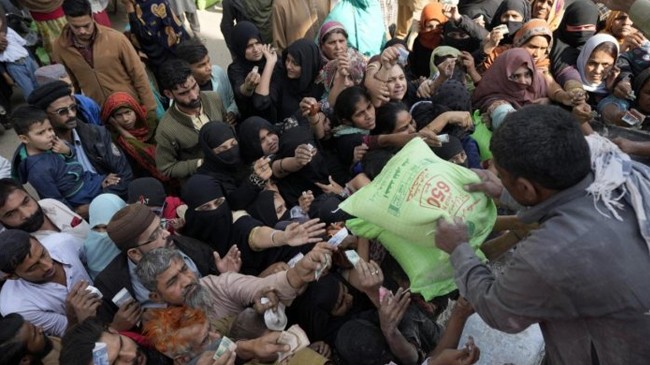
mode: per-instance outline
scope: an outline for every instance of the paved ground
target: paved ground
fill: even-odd
[[[214,8],[203,11],[199,11],[199,15],[201,26],[201,36],[206,39],[212,62],[226,69],[231,61],[231,58],[228,52],[219,27],[221,20],[221,13]],[[13,130],[9,130],[0,136],[0,155],[10,160],[18,144],[18,140]],[[120,0],[117,14],[110,14],[114,29],[124,29],[124,25],[127,23],[125,14],[122,10]],[[22,95],[17,89],[13,96],[13,105],[19,105],[22,101]]]

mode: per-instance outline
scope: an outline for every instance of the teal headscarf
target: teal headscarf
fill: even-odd
[[[89,274],[93,279],[121,252],[105,232],[98,232],[91,229],[88,234],[84,246]],[[121,209],[126,206],[126,203],[116,195],[112,194],[100,194],[90,203],[89,212],[89,226],[93,228],[98,225],[107,225],[114,214]]]
[[[383,19],[383,15],[381,7],[378,1],[374,0],[340,0],[324,21],[324,23],[331,21],[337,21],[343,25],[348,34],[348,45],[355,48],[366,57],[370,57],[381,53],[382,48],[386,41],[385,36],[386,31]]]

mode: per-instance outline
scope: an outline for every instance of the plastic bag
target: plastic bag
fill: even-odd
[[[492,200],[482,193],[469,193],[464,190],[464,185],[479,182],[480,178],[470,170],[438,158],[419,137],[409,143],[391,159],[374,181],[354,194],[340,205],[341,209],[358,218],[349,220],[346,225],[355,234],[372,239],[377,238],[400,264],[409,277],[412,291],[421,294],[428,300],[435,296],[443,295],[455,289],[453,274],[448,255],[434,246],[435,222],[440,218],[460,217],[467,223],[470,237],[470,245],[477,249],[491,231],[496,219],[496,208]]]

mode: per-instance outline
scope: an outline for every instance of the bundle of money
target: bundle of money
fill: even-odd
[[[236,343],[232,341],[232,340],[225,336],[223,336],[220,341],[220,343],[213,357],[214,361],[215,360],[219,359],[228,349],[231,353],[235,351],[237,347]]]
[[[343,227],[327,241],[328,244],[334,246],[339,246],[344,239],[349,235],[348,230],[344,227]]]
[[[122,288],[112,299],[112,301],[116,306],[120,307],[129,300],[133,298],[126,288]]]
[[[264,318],[265,324],[268,329],[276,331],[280,331],[284,330],[287,324],[288,319],[285,313],[286,307],[282,302],[278,303],[276,308],[267,309],[264,314]],[[262,296],[261,301],[262,304],[266,304],[271,301],[267,298]]]
[[[346,249],[345,254],[349,262],[354,266],[356,266],[361,259],[357,252],[354,250],[347,250]]]
[[[298,324],[292,326],[285,331],[283,331],[277,341],[278,343],[282,344],[286,344],[290,346],[290,350],[279,354],[278,363],[280,363],[284,360],[298,351],[303,349],[307,347],[310,343],[309,339],[304,331]]]
[[[326,259],[325,263],[320,263],[320,267],[315,270],[315,280],[318,281],[319,279],[323,274],[326,269],[331,266],[331,255],[327,254],[325,255]]]

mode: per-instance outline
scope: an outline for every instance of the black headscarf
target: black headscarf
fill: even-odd
[[[295,41],[286,48],[283,52],[283,60],[287,60],[287,55],[291,55],[301,68],[301,74],[299,79],[289,79],[288,82],[291,87],[290,91],[302,94],[309,91],[312,88],[321,68],[321,60],[318,47],[313,40],[304,38]]]
[[[456,80],[451,79],[446,81],[437,89],[435,94],[431,98],[432,104],[443,105],[454,111],[463,111],[472,112],[471,97],[465,85]]]
[[[277,216],[274,200],[275,191],[269,190],[264,190],[259,193],[257,197],[246,209],[249,214],[269,227],[275,227],[279,220]],[[287,217],[289,211],[287,209]]]
[[[278,181],[278,186],[280,191],[288,206],[292,206],[297,204],[299,198],[303,191],[311,190],[316,197],[323,191],[315,185],[316,182],[327,183],[329,174],[326,162],[324,159],[321,149],[313,156],[311,162],[299,170],[288,175]],[[280,139],[280,145],[278,154],[278,158],[293,157],[298,146],[302,144],[309,144],[318,149],[319,144],[314,139],[310,126],[297,126],[292,128],[285,130]]]
[[[463,29],[457,26],[454,21],[449,21],[445,23],[443,30],[443,44],[457,49],[462,51],[466,51],[472,53],[477,50],[480,46],[481,41],[478,39],[472,37]],[[453,32],[456,32],[469,35],[467,39],[458,39],[452,38],[449,34]]]
[[[286,66],[282,63],[279,77],[280,81],[277,85],[279,89],[273,101],[275,105],[276,113],[276,120],[273,122],[279,122],[293,115],[299,108],[300,101],[305,97],[314,97],[319,101],[324,91],[324,87],[322,83],[315,82],[322,67],[322,61],[318,47],[312,39],[303,38],[295,41],[283,51],[282,59],[286,60],[288,55],[292,56],[296,63],[300,65],[301,69],[301,73],[299,79],[289,79],[286,70]]]
[[[206,175],[196,174],[187,180],[182,190],[182,200],[187,204],[188,208],[185,217],[186,223],[183,229],[183,234],[204,242],[208,244],[223,257],[228,251],[231,245],[232,212],[226,200],[216,210],[206,211],[197,211],[196,208],[208,202],[218,198],[224,197],[220,184],[216,179]]]
[[[277,134],[275,127],[265,119],[255,116],[245,119],[239,126],[239,142],[241,147],[240,150],[242,157],[245,163],[249,163],[264,156],[264,153],[260,142],[259,135],[260,130],[264,129]]]
[[[585,0],[576,0],[567,6],[562,20],[554,35],[554,39],[558,39],[570,46],[576,48],[582,47],[588,39],[596,33],[596,31],[583,31],[573,32],[567,31],[567,26],[589,25],[587,24],[597,25],[598,19],[598,8],[593,2]]]
[[[531,10],[531,6],[528,0],[504,0],[498,8],[490,24],[490,30],[501,24],[504,24],[508,26],[509,33],[504,37],[504,41],[500,42],[503,44],[507,39],[507,43],[511,43],[515,33],[530,19]],[[500,18],[505,13],[512,10],[516,11],[523,16],[523,21],[512,21],[502,22]]]
[[[456,155],[464,151],[463,146],[461,142],[457,137],[453,136],[449,136],[449,142],[443,143],[441,147],[432,147],[433,152],[442,159],[447,161]]]
[[[242,164],[239,147],[237,144],[228,150],[217,154],[212,150],[232,138],[236,138],[235,134],[231,126],[226,123],[219,121],[211,121],[203,126],[199,132],[199,143],[203,152],[204,157],[204,162],[199,169],[200,171],[207,172],[227,173],[237,170]]]
[[[438,116],[445,112],[450,111],[450,109],[444,105],[434,104],[430,101],[423,101],[416,104],[411,110],[411,114],[416,123],[416,128],[418,131],[425,127]]]
[[[341,282],[338,276],[334,274],[328,274],[321,278],[317,281],[310,284],[304,294],[299,297],[289,309],[289,315],[304,329],[311,341],[319,341],[323,340],[331,344],[336,337],[336,333],[341,326],[350,318],[347,314],[342,317],[335,317],[331,313],[335,306],[341,289],[340,284]]]
[[[476,18],[480,15],[484,15],[485,24],[488,25],[492,22],[495,13],[499,7],[501,0],[460,0],[458,5],[459,13],[469,16],[472,20]]]
[[[245,53],[249,41],[254,38],[261,42],[262,42],[260,31],[254,24],[248,21],[237,22],[232,31],[231,39],[233,52],[235,53],[236,57],[235,63],[245,65],[249,72],[254,66],[259,66],[259,73],[263,70],[266,60],[263,56],[260,61],[254,62],[250,61],[245,58]]]
[[[553,38],[553,44],[550,56],[553,74],[558,75],[566,66],[575,66],[580,51],[588,39],[596,33],[595,28],[598,21],[598,9],[596,5],[590,1],[586,0],[576,0],[567,6],[562,20],[558,28],[554,33]],[[567,26],[578,26],[580,25],[594,25],[594,31],[581,31],[573,32],[567,31]]]

